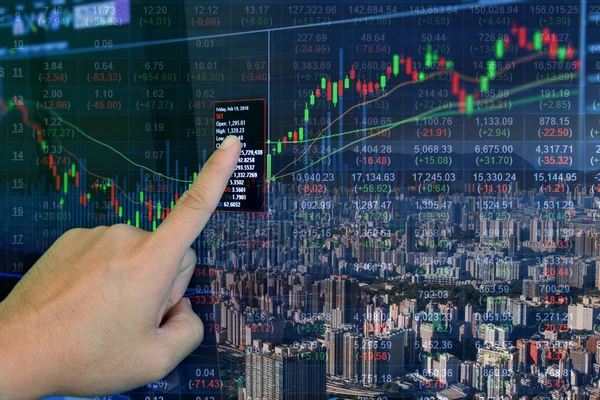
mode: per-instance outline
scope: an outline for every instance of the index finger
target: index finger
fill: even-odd
[[[241,149],[240,140],[235,136],[228,136],[221,144],[219,148],[209,159],[203,167],[190,189],[186,191],[170,214],[161,224],[155,233],[161,236],[160,246],[165,249],[178,251],[182,253],[192,245],[204,228],[218,204],[230,178],[237,164]]]

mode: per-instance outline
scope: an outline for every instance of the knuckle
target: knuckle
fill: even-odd
[[[107,226],[98,226],[93,228],[88,230],[88,231],[91,235],[95,235],[101,237],[99,238],[104,239],[109,229]]]
[[[102,233],[106,232],[109,228],[106,226],[96,226],[89,231],[91,232],[98,233]]]
[[[88,232],[89,232],[89,230],[81,228],[75,228],[67,231],[61,236],[61,239],[65,240],[65,239],[69,240],[75,238],[80,237],[84,234]]]
[[[109,229],[109,233],[111,237],[119,240],[122,239],[129,239],[134,238],[139,235],[143,232],[134,227],[124,224],[118,224],[110,227]]]

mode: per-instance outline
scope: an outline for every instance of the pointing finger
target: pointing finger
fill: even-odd
[[[204,228],[218,204],[230,178],[237,164],[241,149],[240,140],[234,136],[229,136],[222,142],[220,147],[210,158],[204,166],[192,186],[181,198],[174,209],[164,221],[156,232],[160,237],[161,245],[165,250],[176,251],[183,254],[193,243]]]

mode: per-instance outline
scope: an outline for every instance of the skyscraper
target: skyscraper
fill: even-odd
[[[406,250],[406,254],[411,253],[416,251],[416,242],[417,244],[416,236],[416,232],[415,219],[409,216],[406,220],[405,224],[405,232]]]
[[[346,276],[333,276],[324,282],[325,303],[323,309],[323,313],[331,315],[336,308],[341,310],[343,314],[343,319],[342,323],[351,323],[358,310],[359,299],[358,282],[357,280]]]
[[[592,366],[593,362],[592,353],[585,349],[573,349],[569,351],[573,370],[585,375],[590,374],[592,370]]]
[[[512,299],[510,301],[510,306],[512,314],[512,322],[514,326],[521,325],[527,325],[527,312],[528,308],[526,302]]]
[[[389,364],[387,359],[383,360],[381,356],[382,352],[379,351],[380,347],[380,341],[376,338],[368,338],[366,337],[362,339],[362,347],[359,356],[362,360],[362,365],[361,384],[364,386],[376,387],[380,384],[379,377],[386,375]]]
[[[440,380],[445,384],[453,383],[458,381],[459,379],[461,365],[460,360],[456,357],[448,353],[444,353],[439,355],[439,374]]]
[[[358,374],[359,362],[357,356],[360,347],[361,339],[357,332],[346,332],[343,337],[343,363],[342,374],[344,379],[349,380],[354,380]]]
[[[600,313],[600,308],[589,307],[580,303],[575,305],[569,305],[568,308],[569,323],[573,330],[592,330],[596,321],[596,319]]]
[[[327,375],[338,376],[342,375],[343,371],[343,343],[344,331],[337,329],[327,330],[325,334],[325,340],[327,347],[327,364],[326,371]]]
[[[245,398],[277,400],[311,400],[315,399],[326,400],[326,371],[324,349],[309,350],[297,349],[286,346],[278,346],[274,347],[269,343],[263,343],[259,340],[255,340],[252,347],[246,348],[246,379]]]

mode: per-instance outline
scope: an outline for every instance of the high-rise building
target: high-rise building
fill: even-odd
[[[447,385],[447,384],[451,383],[458,382],[460,375],[460,371],[461,367],[460,360],[456,357],[448,353],[444,353],[439,355],[439,363],[440,381]]]
[[[423,345],[423,350],[427,352],[432,352],[432,344],[436,342],[439,338],[439,335],[435,328],[433,324],[428,322],[421,324],[419,333],[420,333],[421,340]]]
[[[519,352],[518,355],[518,363],[519,367],[526,371],[528,367],[531,363],[531,357],[530,353],[531,345],[531,341],[525,339],[521,339],[517,341],[517,347]]]
[[[470,304],[466,304],[464,308],[465,316],[464,315],[465,321],[466,322],[472,322],[473,306]]]
[[[507,395],[510,384],[510,379],[506,373],[508,365],[506,362],[501,362],[497,365],[493,366],[493,372],[489,373],[487,379],[487,394],[488,398],[498,399],[502,398]]]
[[[508,340],[509,336],[509,329],[507,326],[503,325],[486,324],[481,326],[485,328],[485,342],[493,347],[506,348],[509,344]]]
[[[358,375],[359,371],[359,362],[358,355],[361,343],[362,343],[360,336],[355,332],[348,332],[343,335],[343,362],[342,375],[344,379],[354,381]]]
[[[337,329],[341,327],[344,323],[344,310],[343,310],[339,308],[335,308],[331,310],[331,316],[330,320],[331,328],[333,329]]]
[[[358,311],[359,299],[358,281],[356,279],[345,276],[331,276],[331,278],[323,282],[324,288],[325,300],[323,312],[330,315],[336,309],[340,309],[343,315],[343,319],[342,323],[351,323],[353,319]]]
[[[246,376],[246,385],[244,397],[253,399],[286,400],[310,400],[315,399],[326,400],[326,371],[324,349],[309,350],[297,349],[287,346],[276,346],[256,340],[251,347],[247,347],[245,360]]]
[[[593,362],[592,353],[585,349],[573,349],[569,351],[573,370],[585,375],[591,374]]]
[[[528,309],[527,307],[527,303],[523,301],[511,299],[510,302],[510,307],[512,315],[512,322],[514,326],[521,325],[527,325],[527,313]]]
[[[406,350],[405,345],[406,341],[406,337],[409,331],[405,330],[401,330],[397,331],[394,331],[387,335],[381,336],[380,351],[387,351],[389,355],[388,365],[389,364],[388,372],[393,378],[398,376],[405,372],[406,366]]]
[[[327,348],[327,361],[326,374],[332,376],[341,376],[343,372],[343,341],[344,331],[337,329],[325,331],[325,341]]]
[[[596,308],[587,306],[580,303],[575,305],[569,305],[568,308],[569,326],[574,330],[593,330],[594,324],[596,324],[596,319],[600,312],[600,308]]]
[[[362,361],[361,370],[361,377],[360,382],[363,386],[374,387],[380,386],[386,382],[381,379],[388,374],[390,365],[389,360],[385,359],[381,350],[382,342],[390,339],[385,339],[364,337],[361,342],[362,343],[359,355],[359,357]]]
[[[408,370],[414,370],[417,365],[417,361],[419,350],[417,350],[416,342],[417,342],[417,332],[411,329],[407,329],[405,335],[405,364],[407,365],[404,367]]]
[[[231,345],[235,347],[239,347],[245,344],[245,335],[246,331],[245,328],[246,324],[245,317],[242,312],[237,308],[233,306],[227,306],[226,309],[226,318],[225,322],[227,330],[227,340]]]
[[[460,376],[460,383],[470,387],[474,387],[474,375],[475,363],[472,361],[465,361],[461,363]]]
[[[522,283],[522,295],[526,297],[525,298],[529,299],[533,299],[535,297],[539,296],[538,286],[534,280],[530,279],[524,279]],[[538,269],[539,268],[533,268],[536,270],[536,274]]]
[[[416,251],[417,238],[416,237],[416,222],[414,218],[408,217],[405,223],[405,234],[406,250],[407,254],[411,253]]]
[[[537,244],[537,242],[541,241],[542,237],[542,220],[535,218],[530,221],[530,242],[533,244]]]
[[[486,313],[494,317],[494,319],[505,314],[508,310],[509,302],[510,301],[508,297],[502,296],[494,297],[496,296],[488,296],[486,300]]]

